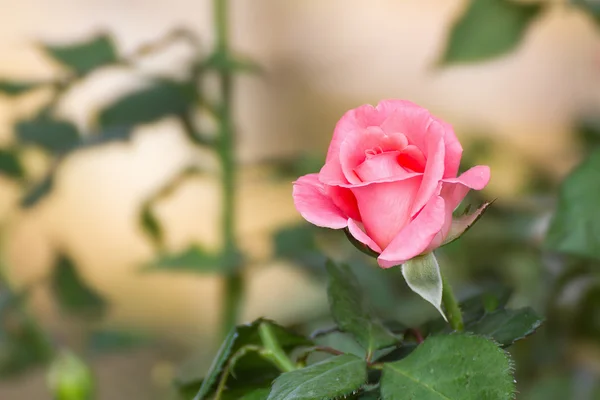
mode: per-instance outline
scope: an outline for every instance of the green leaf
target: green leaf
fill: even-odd
[[[514,379],[511,373],[512,365],[508,355],[491,341],[482,337],[459,334],[431,337],[427,339],[407,357],[399,361],[385,364],[380,385],[383,400],[401,400],[408,399],[431,400],[513,400],[515,391]]]
[[[452,28],[440,63],[445,64],[473,62],[480,61],[503,55],[513,50],[518,46],[531,22],[544,10],[542,4],[520,2],[509,0],[471,0],[465,12],[455,23]]]
[[[206,399],[213,391],[216,383],[220,378],[226,364],[232,356],[241,349],[248,345],[261,346],[262,342],[258,330],[260,323],[268,323],[277,340],[285,351],[289,352],[298,347],[311,346],[315,344],[305,337],[298,335],[269,320],[259,319],[250,324],[238,326],[231,331],[221,346],[204,379],[198,378],[196,371],[191,372],[191,376],[184,376],[177,379],[177,385],[182,393],[186,393],[200,384],[195,400]],[[231,389],[241,386],[268,384],[280,372],[270,363],[252,353],[239,360],[235,367],[235,375],[238,379],[230,379],[227,386]]]
[[[62,309],[69,313],[82,316],[98,317],[102,316],[106,309],[107,305],[103,298],[93,289],[86,284],[80,276],[73,262],[64,255],[60,255],[54,267],[51,277],[51,285],[54,295]]]
[[[88,335],[87,348],[91,351],[99,354],[103,354],[114,351],[121,351],[136,348],[148,342],[148,338],[142,335],[132,332],[112,330],[97,330]]]
[[[53,119],[47,116],[42,115],[30,120],[18,122],[15,128],[17,137],[20,142],[37,146],[45,150],[55,154],[61,154],[73,149],[80,143],[80,137],[77,127],[70,122],[62,120]]]
[[[155,244],[159,246],[163,243],[164,237],[164,233],[161,225],[154,213],[152,209],[152,203],[146,202],[143,206],[141,210],[139,218],[140,224],[144,231],[152,240]]]
[[[280,375],[274,382],[268,400],[302,400],[335,399],[348,395],[359,389],[367,380],[366,361],[353,355],[347,354],[333,357],[307,367]]]
[[[267,400],[270,392],[270,388],[261,388],[248,391],[244,390],[232,391],[225,391],[222,397],[223,400]]]
[[[483,336],[493,339],[498,343],[504,346],[509,346],[515,342],[533,334],[544,320],[529,307],[518,309],[518,310],[504,309],[498,310],[485,315],[478,321],[470,325],[465,327],[465,330]]]
[[[25,208],[30,208],[34,206],[42,199],[49,194],[52,189],[54,185],[54,181],[55,177],[54,170],[51,170],[46,176],[46,177],[29,188],[21,200],[21,206]]]
[[[182,83],[166,79],[154,81],[148,86],[128,94],[118,100],[105,109],[100,112],[98,119],[100,125],[104,127],[117,126],[134,126],[139,124],[150,123],[170,115],[181,115],[186,113],[194,100],[194,88],[191,83],[186,82]]]
[[[41,82],[26,82],[12,81],[0,80],[0,94],[4,94],[10,96],[17,96],[38,88],[45,84]]]
[[[600,215],[597,211],[600,203],[600,181],[598,177],[600,173],[600,150],[596,150],[564,180],[560,189],[557,210],[551,222],[545,241],[545,247],[549,250],[585,257],[600,259]]]
[[[211,273],[219,273],[224,274],[229,272],[230,266],[223,257],[219,254],[208,253],[196,245],[193,245],[181,252],[173,254],[164,254],[143,269],[145,271],[155,271],[188,272],[204,274]]]
[[[13,293],[0,285],[0,377],[12,376],[24,372],[31,367],[46,363],[51,359],[53,353],[49,338],[33,318],[26,313],[23,307],[24,296]]]
[[[84,75],[98,68],[109,65],[118,63],[118,57],[113,40],[109,35],[101,35],[86,41],[68,45],[44,45],[45,51],[54,59],[79,75]]]
[[[0,174],[3,174],[15,179],[22,179],[25,173],[16,151],[11,149],[0,149]]]
[[[433,253],[429,253],[424,255],[413,258],[402,265],[402,272],[407,284],[412,290],[434,306],[440,313],[445,318],[444,314],[441,307],[443,283],[438,263]]]
[[[373,313],[367,301],[355,276],[346,264],[338,265],[328,260],[326,267],[329,276],[328,293],[330,308],[334,319],[340,329],[351,334],[363,348],[367,349],[367,354],[371,355],[376,350],[394,345],[399,341],[380,321],[373,318]]]

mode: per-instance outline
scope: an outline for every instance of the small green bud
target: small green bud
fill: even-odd
[[[93,379],[92,374],[88,366],[72,352],[68,350],[62,350],[52,362],[48,375],[48,385],[52,393],[54,400],[91,400],[93,397]]]

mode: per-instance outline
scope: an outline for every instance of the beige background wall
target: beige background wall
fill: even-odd
[[[405,97],[428,107],[457,126],[462,137],[475,134],[493,135],[501,150],[489,161],[495,171],[489,194],[509,196],[528,172],[522,168],[529,159],[560,176],[577,158],[569,132],[573,117],[600,107],[600,41],[593,25],[584,15],[558,5],[535,23],[517,52],[494,62],[436,70],[432,68],[450,23],[463,6],[463,1],[433,0],[232,0],[232,36],[236,47],[262,64],[267,72],[261,77],[244,76],[238,80],[236,104],[240,161],[247,163],[280,154],[293,154],[312,144],[324,152],[334,122],[347,108],[388,97]],[[197,156],[188,149],[175,121],[168,120],[140,129],[130,145],[117,145],[74,156],[62,168],[55,194],[33,211],[20,212],[13,206],[18,194],[15,187],[0,181],[0,209],[11,225],[8,258],[16,282],[24,282],[44,274],[55,246],[65,246],[80,263],[84,276],[113,302],[112,322],[145,326],[186,341],[211,337],[218,316],[220,283],[216,277],[195,278],[167,275],[142,275],[136,272],[139,265],[152,257],[152,251],[134,222],[140,200],[172,175],[186,160]],[[33,46],[34,41],[65,42],[86,37],[101,29],[113,33],[124,54],[180,24],[196,31],[210,44],[211,20],[209,0],[0,0],[0,77],[47,77],[54,68]],[[308,316],[325,300],[322,288],[282,263],[265,262],[269,252],[269,234],[278,226],[298,219],[291,201],[291,185],[267,182],[260,174],[246,171],[240,184],[239,233],[255,261],[250,277],[249,298],[244,318],[266,315],[286,323]],[[194,239],[217,248],[218,185],[209,178],[192,181],[159,206],[159,214],[167,228],[169,246],[178,250]],[[93,111],[133,85],[128,73],[116,70],[99,73],[71,93],[61,111],[85,128]],[[32,110],[40,94],[16,101],[0,98],[0,139],[9,140],[11,122]],[[191,55],[182,45],[159,57],[153,57],[141,63],[146,70],[177,74],[171,66]]]

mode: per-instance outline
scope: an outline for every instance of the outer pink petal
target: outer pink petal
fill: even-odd
[[[320,173],[320,179],[327,184],[348,183],[343,174],[339,160],[339,154],[341,145],[349,133],[363,130],[371,126],[379,126],[384,119],[384,115],[380,114],[376,108],[370,105],[364,105],[357,108],[347,111],[337,123],[329,147],[326,159],[326,163]]]
[[[364,244],[377,253],[381,253],[381,249],[362,229],[357,223],[357,222],[350,218],[348,221],[348,227],[349,231],[355,239]]]
[[[445,217],[445,208],[444,199],[439,196],[434,196],[426,205],[416,218],[401,231],[381,254],[378,259],[379,265],[384,268],[389,268],[403,263],[423,253],[441,229],[444,223]]]
[[[380,248],[385,249],[392,240],[410,220],[410,210],[421,183],[421,176],[399,181],[384,183],[375,183],[365,186],[352,188],[352,192],[355,194],[363,224],[368,235],[378,244]]]
[[[469,190],[473,189],[478,190],[483,189],[489,181],[490,177],[490,170],[488,166],[477,166],[470,169],[458,177],[443,180],[440,196],[444,197],[446,212],[444,226],[429,246],[428,251],[431,251],[440,246],[445,242],[452,229],[453,223],[452,213],[459,205],[467,194]]]
[[[338,186],[329,186],[325,185],[325,192],[328,197],[331,198],[334,203],[343,213],[345,215],[357,221],[362,221],[355,196],[349,188],[342,187]]]
[[[487,166],[475,166],[465,172],[456,178],[443,179],[442,193],[441,194],[449,205],[453,211],[464,198],[470,189],[477,190],[483,189],[488,183],[490,179],[490,168]]]
[[[336,229],[346,228],[348,216],[343,213],[326,194],[325,187],[319,180],[317,174],[310,174],[301,177],[294,183],[293,190],[293,195],[295,206],[302,216],[308,221],[318,226]]]
[[[445,143],[445,168],[443,178],[452,178],[457,176],[462,155],[463,149],[455,134],[451,125],[443,121],[435,119],[443,126],[445,133],[444,141]]]
[[[427,156],[427,162],[424,173],[422,183],[411,210],[411,216],[415,216],[435,194],[444,173],[445,153],[444,133],[443,126],[436,121],[432,121],[425,134],[426,140],[424,152]]]

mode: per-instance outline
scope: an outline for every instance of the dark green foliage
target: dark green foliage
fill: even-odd
[[[388,330],[379,320],[375,319],[368,303],[356,278],[347,265],[337,265],[329,261],[326,266],[329,276],[328,295],[332,316],[341,330],[350,333],[365,350],[370,354],[379,349],[392,346],[400,340]]]
[[[14,149],[6,149],[0,148],[0,173],[14,179],[22,179],[25,172],[16,152]]]
[[[223,274],[227,273],[230,266],[226,263],[224,258],[220,254],[210,253],[195,245],[193,245],[178,253],[161,255],[144,269],[144,271],[159,271],[182,272],[205,274],[210,273],[219,273]]]
[[[47,44],[43,46],[47,54],[73,72],[78,75],[84,75],[98,68],[118,63],[118,56],[112,38],[107,35],[100,35],[84,42],[66,45],[53,45]]]
[[[131,93],[127,94],[100,112],[98,119],[99,124],[103,127],[126,126],[133,126],[146,123],[149,123],[170,115],[180,116],[187,113],[194,99],[195,94],[193,85],[189,82],[178,82],[164,79],[153,81],[147,86]]]
[[[0,94],[11,96],[17,96],[38,88],[42,86],[44,83],[36,82],[26,82],[16,81],[0,80]]]
[[[50,360],[52,353],[51,343],[42,329],[29,314],[25,312],[23,301],[25,300],[23,296],[19,296],[11,292],[0,284],[0,378],[21,373],[30,367],[46,363]]]
[[[33,119],[19,122],[15,127],[17,138],[20,142],[37,146],[53,154],[61,154],[71,150],[79,144],[80,136],[76,126],[70,122],[62,120],[54,119],[44,115],[41,115]]]
[[[431,400],[510,400],[514,399],[515,387],[511,371],[512,365],[509,356],[490,341],[480,337],[461,334],[448,335],[429,338],[407,357],[401,360],[385,365],[381,382],[381,392],[383,400],[401,400],[408,399]]]
[[[301,400],[334,399],[345,396],[357,391],[367,380],[366,361],[355,356],[347,354],[330,358],[302,369],[281,374],[274,382],[268,400]]]
[[[506,309],[502,309],[486,314],[478,321],[467,326],[465,330],[493,339],[502,346],[509,346],[515,342],[524,338],[534,333],[537,328],[542,324],[543,320],[533,309],[528,307],[514,310]]]
[[[34,206],[41,200],[50,193],[51,190],[53,189],[55,176],[54,175],[54,171],[51,170],[42,180],[36,183],[30,188],[26,192],[24,196],[21,200],[21,205],[25,208],[29,208]]]
[[[520,43],[532,21],[544,10],[542,4],[521,2],[510,0],[470,0],[464,13],[455,23],[451,29],[445,49],[439,63],[448,64],[482,61],[503,55],[515,49]]]
[[[600,204],[600,159],[600,150],[596,150],[563,181],[560,189],[557,209],[552,221],[544,244],[548,250],[579,256],[600,259],[600,213],[598,213],[598,204]]]
[[[61,307],[65,312],[85,317],[99,317],[103,315],[107,307],[105,300],[92,288],[83,281],[72,260],[68,258],[64,255],[60,255],[53,269],[51,279],[51,286],[55,297]]]
[[[311,340],[291,332],[280,326],[268,320],[260,319],[251,324],[238,326],[231,331],[221,346],[209,370],[203,379],[196,377],[185,377],[178,379],[177,383],[180,390],[184,395],[197,388],[195,400],[205,399],[215,388],[216,382],[218,382],[228,361],[238,352],[249,346],[263,346],[258,330],[261,323],[269,324],[283,350],[289,352],[295,348],[314,345]],[[228,388],[245,387],[267,384],[278,375],[277,369],[270,363],[258,356],[253,352],[248,352],[248,354],[239,359],[234,367],[235,375],[228,382]]]

